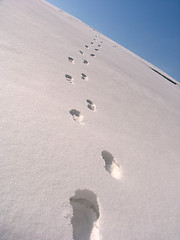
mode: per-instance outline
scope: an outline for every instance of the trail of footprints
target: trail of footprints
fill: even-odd
[[[74,196],[69,199],[73,211],[73,215],[71,221],[73,229],[73,236],[74,240],[100,240],[99,227],[99,221],[100,213],[98,201],[96,194],[89,190],[85,189],[83,190],[77,190]],[[107,172],[114,178],[118,180],[122,178],[122,168],[118,165],[117,161],[111,153],[105,150],[101,154],[102,158],[104,161],[104,167]],[[83,125],[85,124],[84,117],[78,109],[72,109],[68,112],[71,114],[73,120],[77,122],[78,124]],[[96,110],[96,105],[89,99],[86,100],[87,107],[90,111],[95,112]],[[66,79],[69,83],[74,84],[74,80],[72,76],[68,74],[65,74]],[[81,73],[80,76],[82,80],[87,81],[89,77],[85,73]],[[100,43],[94,50],[98,53],[103,41],[100,41],[101,45]],[[76,64],[73,58],[69,56],[68,61],[73,64]],[[85,65],[89,65],[89,61],[85,59],[81,62]],[[93,58],[95,57],[95,53],[89,53],[90,57]],[[83,56],[85,55],[84,51],[80,50],[79,53]],[[90,49],[88,45],[84,45],[86,49]],[[94,41],[97,41],[97,34],[94,39]],[[91,46],[95,44],[94,42],[91,42]]]
[[[80,124],[84,124],[84,117],[78,110],[74,109],[70,110],[70,112],[72,116],[73,120]],[[87,102],[88,103],[87,107],[92,111],[96,111],[96,106],[92,101],[88,99]],[[66,79],[69,83],[74,84],[74,80],[72,76],[68,74],[65,74]],[[88,77],[85,73],[81,73],[81,79],[87,81],[88,79]],[[69,56],[68,59],[69,62],[73,64],[75,63],[75,62],[73,58]],[[83,61],[84,66],[85,65],[89,65],[89,63],[85,58]],[[80,50],[79,53],[82,55],[84,55],[84,52]],[[91,57],[95,57],[95,54],[93,53],[90,54]],[[87,45],[85,45],[85,48],[89,49],[89,46]],[[96,51],[99,51],[99,49],[97,48],[93,49]],[[94,42],[91,42],[91,45],[94,45]],[[95,36],[94,41],[96,40],[97,36]],[[101,44],[97,45],[100,46],[100,45]],[[102,41],[101,42],[102,44]]]
[[[69,74],[65,74],[65,76],[68,82],[70,83],[74,83],[73,77],[70,75]],[[81,79],[86,80],[87,82],[88,78],[87,75],[85,73],[81,73]],[[73,64],[75,64],[75,60],[70,56],[69,55],[68,60],[69,62]],[[89,65],[89,61],[85,59],[83,60],[83,64],[88,66]],[[95,56],[95,54],[94,53],[90,53],[90,57],[94,58]],[[83,51],[81,50],[79,50],[79,52],[81,55],[85,55]],[[94,50],[97,52],[99,52],[99,48],[96,47]],[[86,44],[84,45],[86,49],[89,49],[89,46]],[[94,41],[97,39],[97,36],[95,36]],[[94,42],[91,42],[91,45],[94,45]],[[99,45],[98,43],[98,47],[101,47],[100,43]],[[102,41],[99,42],[103,43]]]
[[[71,221],[71,222],[73,229],[73,236],[74,240],[100,240],[99,223],[100,211],[98,202],[97,195],[91,191],[86,189],[82,190],[78,189],[75,193],[75,195],[69,199],[71,206],[72,206],[73,214]],[[107,151],[103,150],[105,151],[102,151],[102,158],[104,159],[106,171],[110,173],[112,177],[116,179],[120,179],[122,176],[122,170],[116,162],[112,154]],[[91,101],[90,104],[92,104]]]

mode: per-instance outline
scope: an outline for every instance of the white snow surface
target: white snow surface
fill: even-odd
[[[69,14],[43,1],[37,0],[0,0],[0,129],[0,240],[140,240],[180,240],[180,90],[179,83],[172,79],[176,84],[172,83],[150,68],[154,68],[169,78],[165,73]]]

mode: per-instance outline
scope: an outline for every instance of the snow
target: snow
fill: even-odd
[[[0,77],[1,86],[0,92],[0,148],[0,240],[7,240],[60,240],[87,240],[137,240],[168,239],[178,240],[180,236],[180,160],[180,90],[178,82],[154,66],[67,13],[43,1],[37,0],[2,0],[0,4],[0,46],[1,50]],[[172,80],[176,85],[166,79],[163,75]]]

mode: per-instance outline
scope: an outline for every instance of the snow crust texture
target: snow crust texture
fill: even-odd
[[[0,59],[0,133],[0,240],[171,240],[180,240],[180,160],[180,86],[178,82],[151,64],[121,46],[78,19],[42,0],[2,0],[0,4]]]

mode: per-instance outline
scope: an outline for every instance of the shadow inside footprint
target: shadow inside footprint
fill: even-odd
[[[90,54],[90,56],[95,57],[95,54]]]
[[[89,48],[88,45],[85,45],[86,48]]]
[[[81,51],[78,52],[81,53],[83,55],[85,54]]]
[[[91,42],[92,45],[95,43]]]
[[[72,57],[68,57],[69,62],[73,63],[74,65],[74,61]]]
[[[105,162],[105,167],[106,171],[110,173],[112,177],[114,177],[116,179],[120,179],[122,176],[122,171],[118,164],[116,162],[112,154],[107,151],[103,150],[105,151],[102,151],[102,156]]]
[[[98,220],[100,215],[99,211],[99,207],[97,201],[97,195],[90,191],[85,189],[86,190],[78,190],[76,191],[74,196],[70,198],[70,203],[72,207],[73,211],[73,216],[71,220],[71,222],[73,229],[73,236],[74,240],[87,240],[94,239],[98,240],[99,238],[99,225]]]
[[[81,114],[78,110],[74,109],[72,109],[69,111],[72,116],[74,120],[80,124],[84,124],[84,116],[82,115]]]
[[[88,99],[86,100],[88,104],[92,104],[94,103],[90,100]]]
[[[86,60],[84,60],[83,63],[87,65],[90,63]]]
[[[96,105],[94,104],[93,103],[91,100],[88,99],[86,100],[88,104],[87,106],[90,110],[95,111],[96,111]]]
[[[101,47],[101,45],[98,45],[98,47]]]
[[[97,110],[96,109],[96,106],[94,104],[90,105],[92,104],[88,104],[88,108],[93,111]]]
[[[74,115],[78,117],[80,116],[80,112],[78,110],[74,109],[73,109],[71,110],[70,111],[71,115]]]
[[[83,80],[87,80],[87,78],[86,74],[82,73],[81,76],[81,77]]]
[[[95,51],[99,51],[100,50],[96,48]]]
[[[65,74],[65,76],[68,82],[69,81],[71,83],[73,83],[73,79],[72,76],[71,76],[67,74]]]

